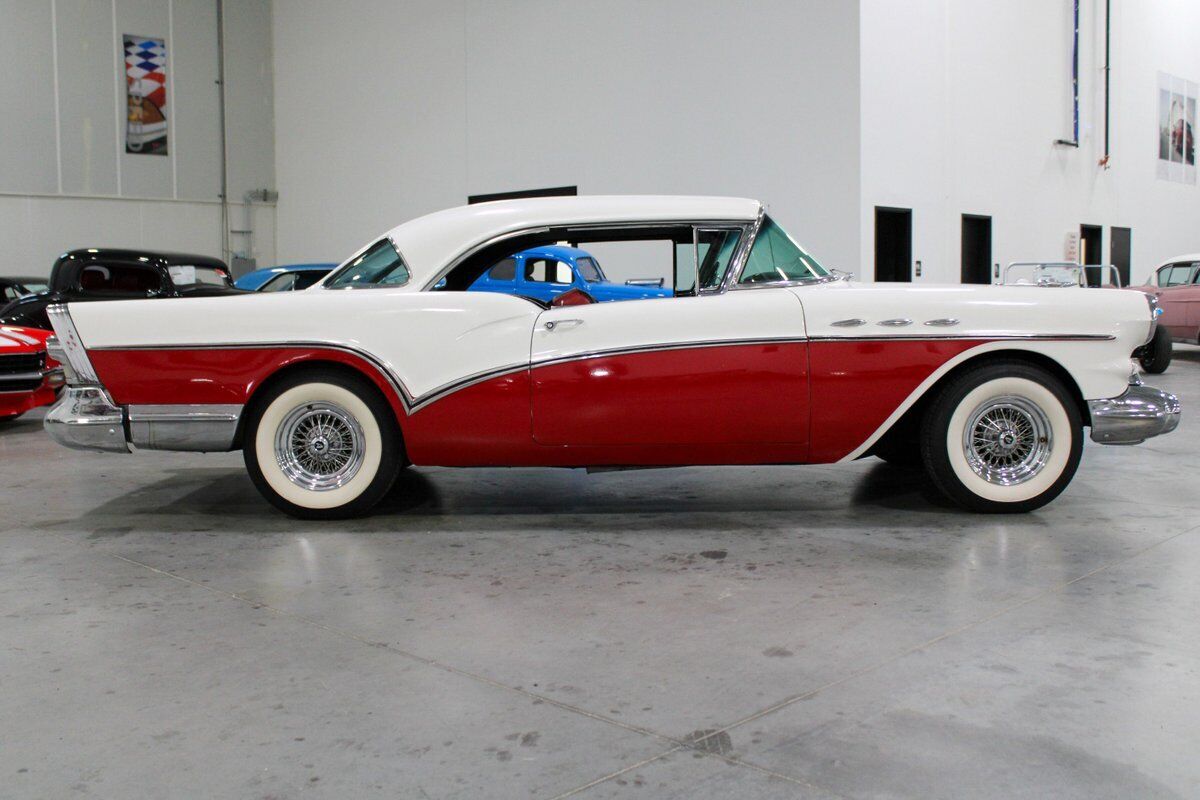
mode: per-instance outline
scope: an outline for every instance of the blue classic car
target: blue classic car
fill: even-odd
[[[236,288],[251,291],[273,292],[307,289],[326,275],[337,265],[332,263],[306,263],[302,264],[283,265],[260,269],[247,273],[236,280],[234,284]]]
[[[621,284],[610,282],[605,276],[595,258],[587,251],[569,246],[553,245],[524,250],[495,264],[469,287],[469,291],[484,291],[519,295],[548,303],[561,294],[572,289],[582,290],[598,302],[627,300],[674,296],[671,289],[662,287],[662,280],[643,281]]]

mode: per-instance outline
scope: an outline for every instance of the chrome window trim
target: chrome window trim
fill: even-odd
[[[766,214],[766,207],[760,204],[758,213],[745,239],[743,247],[735,254],[734,261],[726,275],[722,291],[727,291],[730,287],[739,287],[741,277],[747,263],[749,253],[755,242],[763,226]],[[760,284],[760,286],[769,286],[772,284]]]
[[[693,225],[694,243],[694,251],[696,263],[696,296],[710,296],[722,294],[726,291],[729,285],[729,276],[736,268],[740,269],[739,262],[744,266],[745,257],[743,251],[748,254],[749,250],[745,243],[754,234],[757,219],[755,223],[744,222],[739,224],[701,223]],[[703,231],[727,231],[736,229],[740,231],[738,243],[731,257],[730,262],[720,282],[717,286],[702,289],[700,285],[698,247],[698,241],[699,233]]]
[[[99,386],[100,382],[96,370],[92,364],[72,319],[67,304],[57,303],[49,306],[46,310],[57,339],[58,345],[67,359],[76,379],[80,385]]]
[[[555,228],[563,228],[566,232],[602,229],[613,230],[640,228],[675,228],[686,226],[693,228],[693,242],[695,242],[695,228],[714,228],[718,229],[740,227],[744,229],[749,227],[755,232],[760,225],[764,211],[761,205],[758,217],[754,222],[744,219],[710,219],[682,218],[667,220],[542,224],[503,233],[484,240],[464,250],[426,282],[420,291],[429,291],[450,273],[468,259],[485,248],[513,238],[536,233],[547,233]],[[721,291],[728,285],[728,277],[738,263],[739,253],[735,251],[734,259],[723,283]],[[720,293],[714,289],[704,294]],[[744,266],[744,255],[740,265]],[[744,246],[739,243],[739,251]],[[748,244],[744,250],[748,254]]]

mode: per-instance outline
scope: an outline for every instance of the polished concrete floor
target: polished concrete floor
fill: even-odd
[[[411,470],[381,514],[353,523],[313,524],[282,518],[257,497],[236,454],[105,456],[67,452],[49,443],[36,416],[0,431],[4,509],[0,539],[0,796],[26,798],[852,798],[1145,798],[1200,795],[1200,348],[1185,348],[1168,373],[1151,381],[1182,396],[1186,416],[1177,434],[1133,448],[1088,447],[1074,484],[1048,509],[1018,518],[972,516],[932,503],[921,477],[871,460],[834,467],[697,469],[594,474],[545,470]]]

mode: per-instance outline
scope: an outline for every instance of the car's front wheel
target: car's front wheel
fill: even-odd
[[[1139,357],[1140,364],[1145,371],[1152,374],[1160,374],[1166,371],[1171,362],[1173,354],[1173,342],[1170,334],[1164,326],[1158,325],[1150,342],[1144,346]]]
[[[1046,370],[1025,362],[1005,361],[986,364],[955,377],[940,391],[923,420],[921,437],[922,455],[933,484],[954,503],[973,511],[989,513],[1027,512],[1045,505],[1060,494],[1073,477],[1081,458],[1083,439],[1081,412],[1061,380]]]
[[[287,376],[250,405],[243,438],[243,456],[252,481],[267,500],[284,512],[303,519],[332,519],[358,516],[370,510],[390,489],[403,461],[399,429],[392,409],[376,387],[365,380],[335,370],[313,369]]]

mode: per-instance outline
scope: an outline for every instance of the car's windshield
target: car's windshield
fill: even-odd
[[[399,286],[408,282],[410,275],[409,269],[389,239],[384,239],[377,242],[336,272],[324,284],[325,288],[339,289],[384,286]]]
[[[578,271],[584,281],[591,283],[604,282],[605,278],[597,262],[591,257],[581,257],[576,260]]]
[[[750,284],[819,279],[831,275],[824,267],[795,243],[779,225],[767,216],[764,221],[747,258],[739,283]]]
[[[232,284],[228,273],[225,269],[207,266],[177,265],[168,267],[168,271],[172,283],[178,288],[183,288],[197,286],[216,286],[227,287]]]

